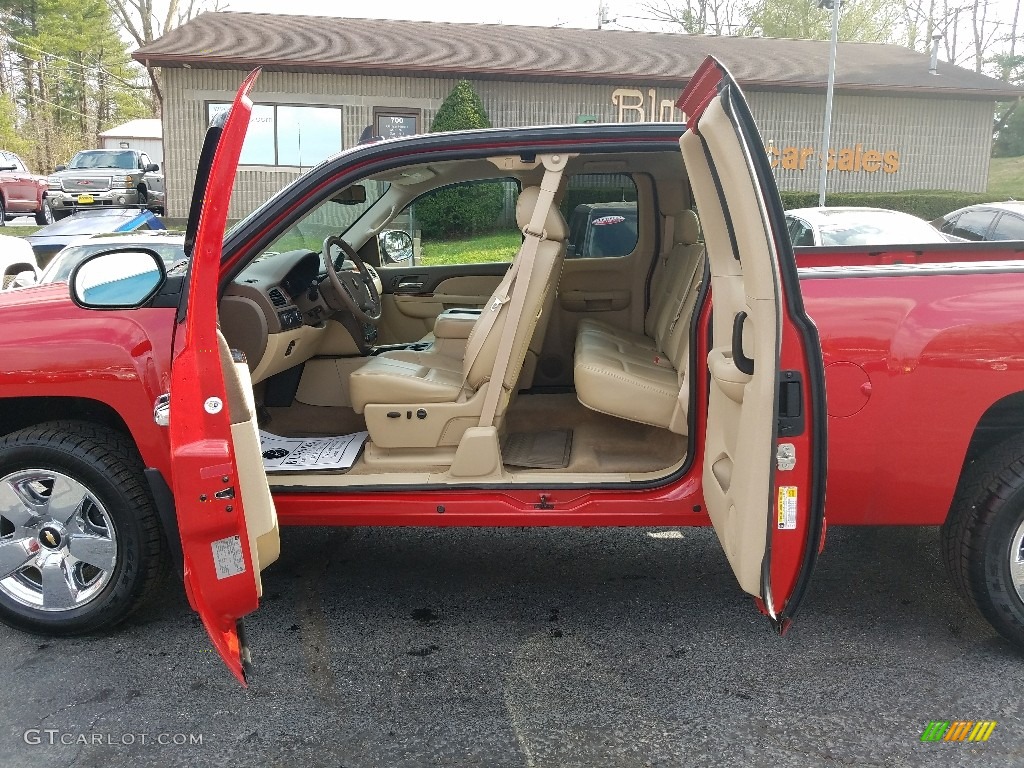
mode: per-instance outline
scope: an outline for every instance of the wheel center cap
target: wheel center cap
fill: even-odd
[[[60,548],[63,542],[63,535],[60,530],[53,526],[45,526],[40,530],[38,538],[40,544],[47,549],[54,550]]]

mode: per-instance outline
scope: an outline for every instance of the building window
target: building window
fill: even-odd
[[[374,122],[374,135],[386,139],[414,135],[419,133],[420,110],[414,109],[382,108],[374,108],[373,114]]]
[[[341,109],[334,107],[321,107],[286,105],[254,105],[240,159],[240,165],[267,165],[309,167],[317,164],[342,150],[342,130]],[[224,103],[208,103],[207,108],[208,120],[221,111],[228,109],[231,105]]]

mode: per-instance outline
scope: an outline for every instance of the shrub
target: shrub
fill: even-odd
[[[452,238],[494,231],[502,212],[504,203],[504,189],[500,183],[475,183],[444,188],[433,191],[415,204],[414,216],[423,236],[429,238]],[[476,129],[490,127],[490,121],[480,99],[468,81],[462,80],[455,87],[438,109],[430,126],[430,132]]]

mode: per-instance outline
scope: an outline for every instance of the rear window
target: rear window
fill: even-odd
[[[566,258],[591,258],[622,257],[632,253],[638,241],[638,215],[637,188],[633,178],[626,174],[580,174],[570,178],[561,208],[569,223],[569,239]]]

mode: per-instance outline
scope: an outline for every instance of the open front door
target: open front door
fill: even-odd
[[[203,148],[186,235],[186,255],[191,256],[184,320],[176,332],[170,391],[170,434],[174,495],[184,558],[184,579],[190,603],[199,614],[217,650],[229,668],[244,685],[248,658],[241,618],[257,608],[262,589],[260,570],[277,558],[280,549],[277,519],[262,462],[249,372],[243,356],[230,350],[217,326],[217,298],[223,234],[237,165],[252,108],[248,95],[259,73],[255,71],[243,82],[229,113],[214,117]]]
[[[703,476],[704,494],[709,515],[742,589],[755,596],[780,633],[786,630],[802,596],[823,539],[826,436],[823,365],[817,331],[804,311],[792,247],[788,237],[782,205],[763,144],[739,87],[721,64],[709,57],[694,76],[676,105],[686,114],[688,129],[679,142],[701,218],[712,277],[713,325],[708,364],[711,377]]]

